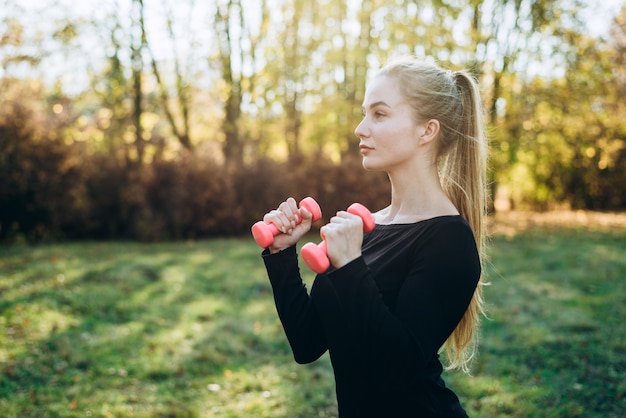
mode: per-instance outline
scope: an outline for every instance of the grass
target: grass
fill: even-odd
[[[484,321],[480,356],[474,367],[472,376],[453,374],[450,380],[464,399],[471,416],[502,417],[622,417],[626,415],[626,256],[626,228],[600,229],[578,226],[545,226],[531,227],[521,232],[495,235],[492,244],[493,259],[487,275],[491,284],[485,291],[490,319]]]
[[[327,356],[310,366],[295,365],[274,309],[272,295],[256,245],[248,237],[197,242],[154,244],[122,243],[76,243],[30,247],[0,247],[0,412],[7,417],[336,417],[332,370]],[[492,285],[485,289],[490,318],[483,322],[480,352],[471,376],[450,372],[445,377],[473,417],[624,417],[626,404],[626,228],[621,224],[596,229],[587,224],[526,224],[497,221],[487,276]],[[313,274],[303,270],[309,283]]]

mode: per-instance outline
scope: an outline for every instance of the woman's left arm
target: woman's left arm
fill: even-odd
[[[473,236],[468,226],[458,223],[450,223],[439,226],[415,257],[408,269],[408,274],[399,290],[394,313],[385,304],[371,272],[361,256],[329,274],[328,278],[340,302],[342,317],[327,326],[333,327],[344,326],[348,328],[343,333],[339,330],[333,333],[339,339],[343,335],[350,335],[354,341],[334,342],[339,345],[354,344],[353,348],[370,357],[375,362],[381,362],[391,374],[395,370],[402,374],[410,367],[419,370],[433,357],[460,321],[471,299],[480,276],[480,264]]]

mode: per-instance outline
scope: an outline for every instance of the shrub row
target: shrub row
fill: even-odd
[[[0,125],[0,242],[23,240],[31,242],[66,239],[130,239],[146,241],[193,239],[216,236],[228,236],[249,233],[250,225],[288,196],[298,199],[310,195],[320,203],[325,215],[331,215],[356,200],[376,208],[389,202],[387,179],[379,173],[368,173],[361,166],[359,159],[348,159],[338,166],[322,156],[284,163],[263,158],[232,171],[206,157],[184,152],[170,160],[156,160],[148,164],[137,164],[112,153],[90,153],[84,143],[65,144],[42,133],[28,124],[21,124],[15,121],[28,120],[28,115],[14,113],[9,121]],[[19,113],[19,107],[11,110]]]

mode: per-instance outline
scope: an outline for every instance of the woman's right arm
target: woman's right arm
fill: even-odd
[[[263,218],[264,222],[274,224],[278,230],[282,232],[274,237],[274,241],[263,253],[263,258],[273,291],[276,308],[296,361],[300,363],[308,363],[317,360],[327,349],[327,344],[321,327],[321,323],[314,308],[309,295],[300,275],[296,245],[300,238],[310,230],[313,215],[304,208],[299,208],[294,198],[288,198],[275,209],[267,213]]]
[[[263,253],[263,258],[273,291],[276,308],[284,330],[296,361],[301,364],[308,363],[315,361],[327,350],[328,346],[319,317],[308,293],[305,285],[302,281],[298,265],[298,255],[295,245],[273,254],[266,249]]]

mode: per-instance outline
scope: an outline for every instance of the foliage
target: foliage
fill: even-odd
[[[332,370],[327,356],[307,367],[295,364],[274,307],[271,292],[256,244],[248,238],[149,244],[113,242],[0,248],[0,409],[6,417],[39,416],[72,417],[84,416],[149,417],[285,417],[336,416]],[[446,382],[456,390],[471,416],[490,417],[568,416],[573,417],[619,417],[626,409],[626,333],[620,321],[626,313],[626,291],[624,287],[626,234],[623,226],[597,230],[586,220],[583,227],[531,227],[524,229],[504,222],[492,239],[486,293],[490,319],[484,321],[480,351],[471,376],[455,373],[445,374]],[[305,281],[310,285],[313,274],[304,268]]]
[[[573,208],[601,209],[626,207],[626,196],[622,193],[616,193],[624,179],[626,163],[626,127],[623,122],[625,107],[619,96],[624,88],[616,74],[621,65],[612,49],[603,49],[590,38],[570,32],[578,49],[571,57],[571,62],[563,79],[547,80],[537,77],[523,84],[510,82],[516,87],[507,92],[503,99],[506,103],[508,116],[499,120],[496,125],[494,166],[501,174],[498,180],[514,189],[512,198],[520,206],[546,208],[558,202],[566,203]]]
[[[287,196],[313,195],[333,211],[345,206],[348,197],[379,207],[386,205],[384,178],[360,169],[354,134],[366,85],[373,72],[388,59],[405,54],[436,60],[451,68],[468,67],[478,78],[484,92],[486,113],[491,135],[492,195],[509,207],[543,209],[558,207],[612,210],[626,208],[626,196],[620,192],[626,176],[626,126],[624,50],[626,7],[617,12],[604,38],[586,35],[581,1],[509,0],[444,2],[433,0],[421,2],[365,0],[350,2],[283,0],[215,0],[207,2],[148,2],[128,0],[109,5],[100,3],[92,15],[80,15],[60,4],[55,10],[60,19],[37,19],[47,12],[44,4],[26,10],[16,3],[7,3],[0,26],[0,83],[3,93],[0,104],[0,240],[75,238],[136,238],[146,240],[173,239],[243,233],[252,222]]]
[[[36,123],[33,109],[36,98],[41,96],[41,91],[35,82],[33,89],[21,88],[1,83],[6,97],[14,97],[13,101],[4,101],[0,106],[0,188],[0,240],[17,234],[24,235],[33,240],[39,239],[54,225],[61,221],[58,217],[67,211],[75,190],[73,181],[76,172],[72,157],[75,150],[66,146],[57,135],[61,135],[69,123],[60,118],[54,119],[44,118]],[[61,232],[58,228],[54,228],[55,233]]]

